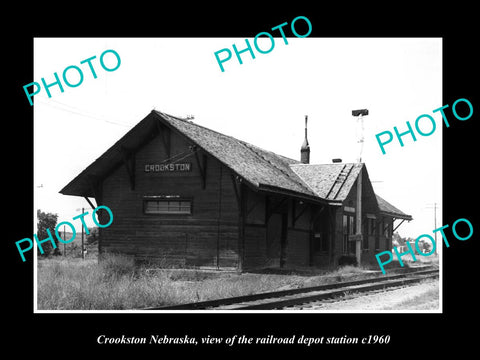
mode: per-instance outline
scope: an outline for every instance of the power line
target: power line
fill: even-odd
[[[170,164],[175,164],[184,159],[190,156],[199,151],[198,147],[194,149],[190,149],[186,151],[179,153],[168,158],[158,163],[160,164],[164,164],[168,162],[172,163]]]
[[[110,120],[103,119],[96,115],[92,115],[85,112],[85,111],[69,105],[50,99],[49,100],[44,102],[43,100],[48,100],[44,98],[40,96],[41,97],[37,97],[38,99],[42,99],[41,103],[48,106],[64,111],[70,113],[81,116],[86,117],[97,120],[116,125],[130,128],[133,126],[122,123],[115,122]],[[66,107],[66,108],[59,107],[52,103],[60,104],[59,105]]]
[[[175,161],[171,163],[174,164],[175,164],[184,159],[188,157],[193,155],[195,153],[199,151],[199,149],[197,148],[194,150],[189,151],[186,155],[180,158],[175,160]]]

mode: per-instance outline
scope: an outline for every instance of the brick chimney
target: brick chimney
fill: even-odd
[[[300,158],[301,163],[305,164],[309,164],[310,154],[310,149],[307,137],[307,125],[308,115],[305,115],[305,137],[303,143],[301,147],[301,160]]]

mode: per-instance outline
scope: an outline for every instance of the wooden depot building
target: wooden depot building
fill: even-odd
[[[392,232],[405,220],[410,221],[412,217],[402,212],[374,193],[365,164],[353,163],[309,164],[310,150],[305,126],[305,138],[301,150],[301,161],[284,157],[237,139],[203,127],[193,122],[153,110],[141,121],[59,192],[66,195],[82,196],[94,207],[89,198],[94,198],[97,205],[107,205],[115,216],[110,227],[100,230],[99,252],[116,252],[133,256],[138,261],[146,261],[171,266],[245,270],[270,267],[336,267],[346,259],[353,258],[364,262],[375,262],[375,254],[392,248]]]

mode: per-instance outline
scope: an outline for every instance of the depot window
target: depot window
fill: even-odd
[[[175,196],[165,196],[163,197],[152,197],[144,198],[144,202],[143,206],[145,214],[173,214],[188,215],[192,214],[192,199],[188,199],[182,198]]]

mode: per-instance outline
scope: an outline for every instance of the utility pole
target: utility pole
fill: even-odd
[[[357,143],[359,143],[359,155],[357,159],[357,163],[361,163],[363,151],[364,137],[364,125],[363,118],[364,114],[365,116],[369,114],[368,109],[363,109],[359,110],[353,110],[351,115],[357,118],[357,134],[358,138]]]
[[[361,264],[361,246],[363,237],[362,234],[362,169],[361,169],[357,178],[357,186],[356,209],[356,230],[355,239],[356,243],[355,249],[357,264],[359,267]],[[352,116],[356,117],[360,125],[359,138],[358,143],[360,144],[359,155],[357,161],[360,166],[363,149],[364,138],[363,131],[363,116],[368,114],[368,109],[362,109],[360,110],[352,110]]]
[[[82,260],[85,260],[85,255],[84,238],[84,228],[82,223],[82,235],[81,239],[82,243],[81,247],[82,249]],[[84,209],[82,206],[82,214],[84,214]]]
[[[84,228],[82,223],[81,245],[81,251],[82,259],[85,260],[85,254],[84,237]],[[82,214],[84,214],[84,207],[82,207]],[[76,211],[79,211],[81,209],[76,209]]]
[[[430,205],[425,208],[432,209],[431,205],[432,206],[433,204],[434,214],[434,229],[437,229],[437,222],[436,218],[437,208],[437,203],[435,202],[432,204],[427,204]],[[437,254],[437,232],[434,233],[435,247],[435,253],[434,251],[435,257]]]

